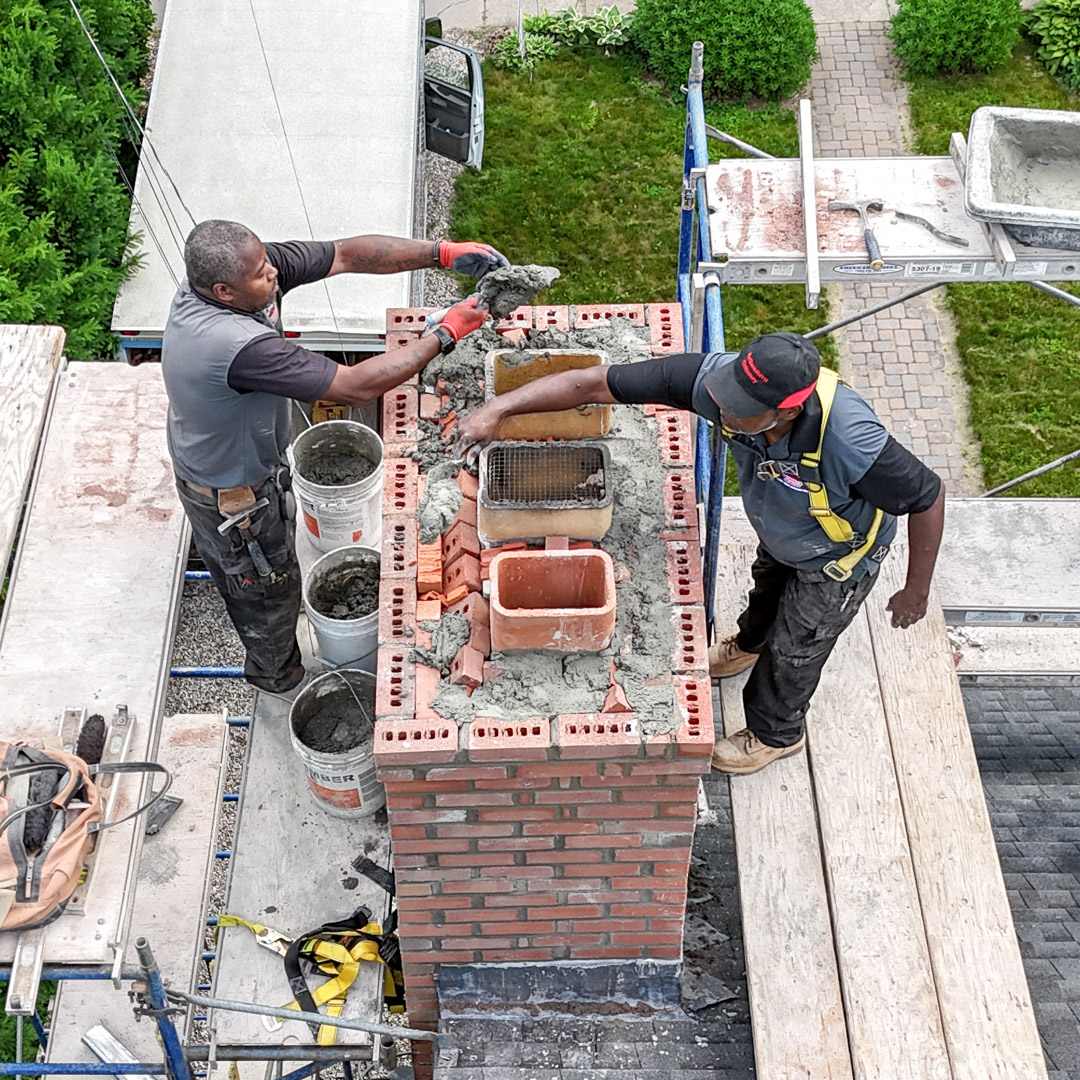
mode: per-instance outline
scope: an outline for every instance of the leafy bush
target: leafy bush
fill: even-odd
[[[615,4],[604,7],[598,7],[592,16],[578,13],[573,6],[553,14],[546,11],[534,16],[524,16],[523,23],[526,34],[532,33],[546,35],[569,46],[596,45],[607,47],[626,43],[629,39],[629,29],[633,20],[633,13],[622,14]]]
[[[1018,41],[1022,15],[1019,0],[899,0],[898,12],[892,20],[889,36],[894,40],[894,52],[902,59],[909,74],[917,76],[988,71],[1008,59]]]
[[[691,46],[696,39],[705,43],[703,92],[737,101],[752,97],[776,100],[792,95],[807,82],[816,52],[816,37],[812,12],[803,0],[639,0],[630,35],[648,59],[649,65],[669,89],[676,91],[686,81],[691,59]]]
[[[116,348],[108,329],[114,296],[129,264],[125,264],[130,199],[119,182],[117,154],[124,154],[125,115],[67,0],[0,0],[0,175],[0,321],[56,323],[67,329],[67,354],[81,358],[110,355]],[[147,0],[83,0],[81,12],[132,104],[141,103],[138,81],[147,66],[146,40],[153,17]]]
[[[491,59],[496,67],[519,73],[531,73],[539,61],[553,57],[558,52],[558,44],[555,39],[546,35],[526,32],[524,36],[524,56],[522,52],[519,38],[516,31],[497,42],[491,54]]]
[[[1052,74],[1059,78],[1064,85],[1075,91],[1080,91],[1080,0],[1041,0],[1030,14],[1027,28],[1029,34],[1038,44],[1036,54]]]

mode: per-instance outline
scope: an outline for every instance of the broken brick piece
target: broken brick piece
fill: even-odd
[[[416,610],[416,617],[417,623],[425,621],[433,620],[437,621],[441,616],[442,612],[442,603],[438,600],[422,599],[417,601]]]
[[[417,543],[417,589],[420,594],[441,591],[443,583],[443,564],[441,539],[428,543]]]
[[[522,343],[526,340],[527,336],[526,330],[515,327],[507,329],[501,329],[497,331],[499,335],[509,342],[516,345]]]
[[[450,682],[454,684],[461,684],[472,689],[482,684],[485,656],[468,644],[462,646],[451,663],[450,672]]]
[[[441,410],[442,406],[439,395],[425,393],[420,395],[419,406],[419,414],[421,419],[434,420]]]
[[[470,626],[470,637],[467,644],[478,652],[486,659],[490,654],[490,628],[486,622],[472,622]]]
[[[479,482],[477,477],[472,475],[468,470],[463,468],[459,471],[457,479],[460,487],[464,496],[469,499],[476,500],[478,495]]]
[[[480,591],[482,587],[479,558],[468,554],[461,554],[451,565],[443,567],[442,584],[443,591],[447,596],[455,589],[462,585],[467,586],[470,591]]]
[[[448,608],[462,600],[469,595],[469,590],[467,585],[460,585],[451,590],[441,598],[441,605]]]
[[[488,625],[490,620],[488,601],[478,592],[471,592],[463,599],[453,603],[447,608],[451,613],[460,614],[472,622],[478,622]]]
[[[462,502],[454,518],[454,523],[462,522],[476,529],[477,525],[477,502],[473,499],[463,497]]]
[[[460,554],[468,554],[478,557],[481,550],[480,542],[475,528],[461,521],[454,523],[443,536],[443,558],[444,566],[449,566]]]

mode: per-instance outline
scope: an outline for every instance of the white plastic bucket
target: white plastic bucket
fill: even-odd
[[[383,442],[377,433],[363,424],[349,420],[332,420],[313,425],[295,439],[288,450],[293,476],[293,487],[304,524],[315,547],[324,552],[329,552],[343,545],[361,543],[376,548],[381,546]],[[327,453],[354,455],[374,463],[373,472],[357,482],[329,486],[308,479],[308,471]]]
[[[339,548],[322,556],[312,565],[303,583],[303,598],[308,620],[315,633],[317,656],[329,667],[348,665],[375,674],[379,612],[377,601],[372,613],[353,618],[337,618],[318,609],[313,601],[318,587],[349,567],[367,564],[374,560],[377,580],[381,554],[375,549],[361,545],[352,545]]]
[[[342,669],[316,677],[297,697],[290,708],[290,737],[295,753],[305,768],[309,787],[320,807],[332,816],[343,818],[368,817],[385,804],[385,792],[375,775],[374,746],[375,678],[370,672],[349,669]],[[330,748],[341,726],[352,724],[353,730],[344,732],[341,751]],[[341,715],[340,722],[319,723],[320,713],[324,717],[327,709]],[[356,745],[348,746],[351,734],[359,736]]]

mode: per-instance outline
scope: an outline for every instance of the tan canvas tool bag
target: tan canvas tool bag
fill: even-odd
[[[45,925],[60,915],[79,883],[87,856],[101,830],[118,825],[149,809],[166,793],[172,780],[164,766],[149,762],[130,762],[90,765],[75,755],[52,749],[44,750],[0,741],[0,930],[25,929]],[[163,786],[142,806],[119,820],[103,823],[102,798],[93,778],[110,773],[161,773],[165,779]]]

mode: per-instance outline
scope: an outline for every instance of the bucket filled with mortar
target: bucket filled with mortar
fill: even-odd
[[[374,745],[375,677],[369,672],[351,669],[340,669],[317,677],[297,696],[290,709],[290,737],[295,752],[306,770],[309,788],[322,809],[332,816],[344,818],[368,817],[385,804],[385,791],[375,776]]]
[[[303,598],[308,620],[316,635],[317,656],[330,667],[348,665],[375,673],[379,617],[378,604],[380,569],[380,553],[373,548],[361,545],[351,545],[339,548],[321,557],[313,564],[304,581]]]
[[[313,425],[296,438],[289,449],[294,491],[311,541],[320,551],[329,552],[343,545],[361,543],[377,548],[381,543],[381,512],[383,444],[377,433],[358,421],[332,420]]]

